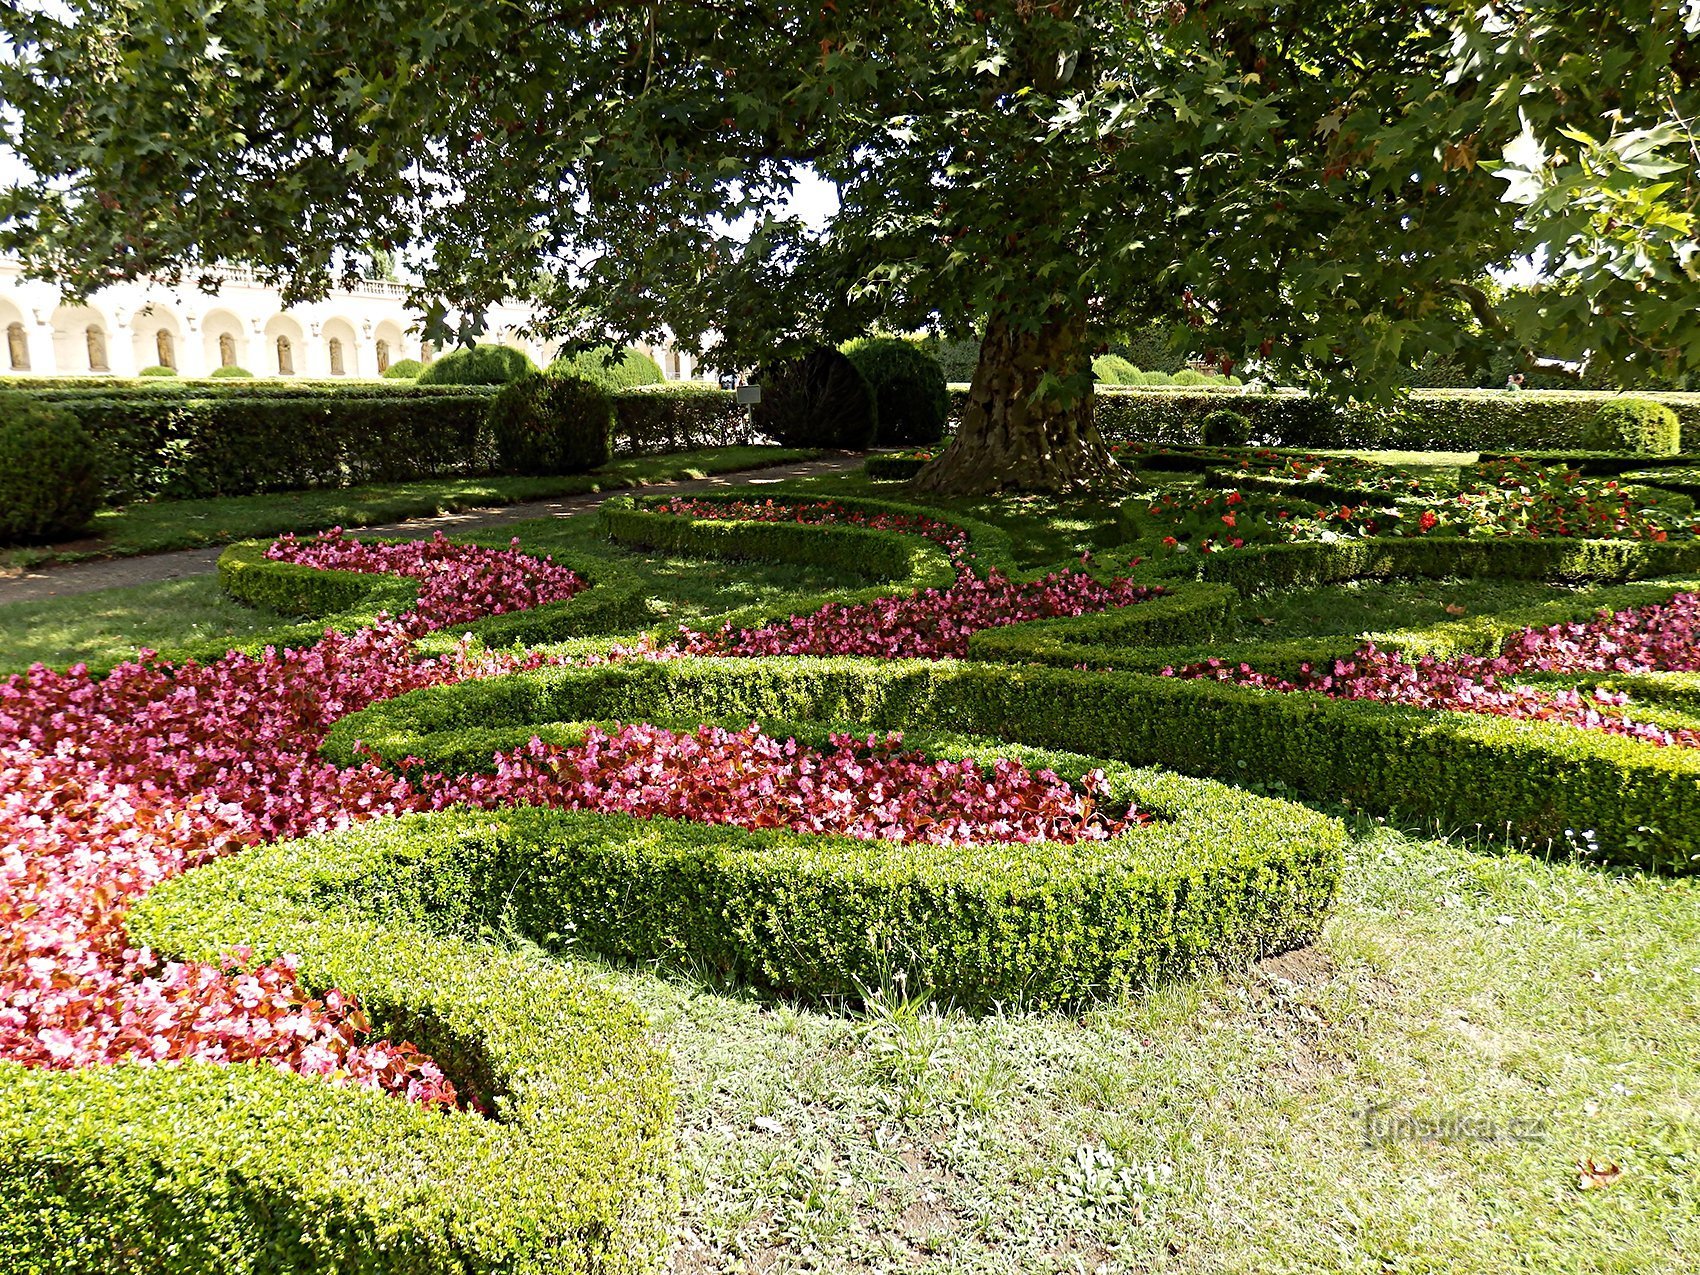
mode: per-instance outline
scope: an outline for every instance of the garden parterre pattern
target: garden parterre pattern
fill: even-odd
[[[836,791],[847,791],[862,780],[872,763],[876,789],[888,774],[896,787],[912,781],[918,773],[939,777],[947,787],[969,789],[973,783],[953,784],[966,776],[985,783],[985,797],[992,803],[990,813],[981,823],[946,801],[947,817],[921,827],[913,819],[894,818],[889,808],[865,813],[859,826],[832,825],[807,822],[820,816],[808,814],[801,825],[794,820],[789,827],[810,832],[851,830],[853,835],[889,837],[896,830],[915,836],[917,844],[971,841],[977,844],[995,844],[1000,840],[1066,846],[1071,841],[1112,845],[1141,837],[1168,835],[1182,838],[1156,857],[1179,864],[1167,877],[1142,866],[1137,844],[1125,861],[1113,864],[1117,871],[1132,871],[1133,878],[1121,878],[1123,886],[1137,881],[1147,887],[1142,909],[1133,909],[1148,924],[1132,926],[1118,940],[1122,948],[1143,943],[1142,961],[1125,962],[1116,973],[1114,963],[1103,967],[1112,971],[1111,978],[1071,989],[1056,981],[1056,971],[1071,968],[1082,972],[1079,946],[1065,945],[1048,955],[1049,966],[1031,960],[1031,947],[1051,932],[1069,933],[1069,922],[1082,916],[1079,908],[1107,882],[1103,876],[1079,878],[1088,886],[1058,907],[1054,898],[1042,910],[1042,924],[1023,930],[1010,950],[1022,955],[1012,960],[1008,951],[989,955],[981,949],[964,948],[958,954],[965,966],[977,958],[989,960],[992,967],[1015,972],[1012,992],[1021,990],[1021,980],[1042,989],[1032,997],[1032,1004],[1067,1003],[1072,995],[1114,991],[1118,986],[1141,986],[1151,978],[1184,971],[1212,960],[1277,949],[1303,940],[1316,927],[1331,895],[1338,851],[1338,829],[1331,829],[1328,821],[1296,811],[1297,808],[1248,796],[1230,797],[1218,787],[1200,781],[1125,772],[1125,767],[1112,779],[1105,777],[1104,766],[1087,768],[1058,754],[1032,754],[1037,769],[1019,764],[1012,757],[994,764],[989,775],[964,759],[943,756],[949,750],[948,740],[941,739],[931,750],[937,755],[904,754],[895,740],[830,736],[821,743],[831,751],[810,756],[810,745],[794,740],[787,746],[756,729],[731,730],[705,725],[692,731],[675,731],[661,727],[590,727],[581,729],[574,738],[554,742],[524,742],[499,761],[493,779],[474,774],[422,776],[416,767],[407,770],[410,784],[366,758],[341,771],[327,763],[292,758],[291,783],[306,779],[305,790],[311,792],[317,782],[322,789],[315,795],[326,804],[315,806],[311,799],[301,808],[243,824],[238,820],[234,832],[219,828],[225,839],[212,849],[197,849],[181,861],[156,870],[149,883],[222,850],[245,844],[244,839],[308,834],[323,851],[322,862],[338,863],[349,846],[382,844],[393,851],[399,845],[403,862],[413,854],[412,846],[445,835],[460,848],[449,857],[467,854],[468,830],[455,828],[460,816],[424,816],[424,823],[373,825],[372,838],[349,840],[354,834],[320,836],[351,822],[352,811],[336,808],[340,802],[363,815],[438,808],[456,802],[482,799],[501,803],[537,795],[553,786],[545,800],[571,806],[571,801],[561,801],[562,793],[605,791],[606,773],[598,769],[604,758],[612,760],[614,774],[637,767],[626,796],[636,794],[637,801],[627,806],[582,806],[600,812],[585,819],[626,817],[633,812],[646,816],[702,812],[644,806],[645,781],[658,776],[644,768],[657,764],[656,759],[678,758],[684,770],[714,770],[703,758],[712,756],[727,763],[727,771],[748,780],[752,761],[780,762],[776,771],[764,777],[790,786],[798,775],[799,747],[803,765],[855,767],[861,774],[839,770]],[[764,706],[752,689],[782,692],[769,697],[765,707],[805,711],[802,716],[830,718],[829,708],[853,710],[846,715],[859,720],[874,720],[893,707],[889,697],[878,705],[867,695],[866,661],[817,661],[824,671],[816,677],[815,699],[794,694],[795,687],[784,687],[795,670],[801,678],[808,661],[764,661],[747,665],[744,660],[714,661],[722,671],[697,673],[700,661],[686,657],[707,653],[689,649],[692,635],[675,641],[671,650],[651,639],[635,651],[645,658],[635,660],[603,656],[590,669],[544,664],[549,657],[475,655],[469,647],[450,656],[417,662],[409,637],[434,626],[429,619],[430,594],[427,587],[419,590],[422,604],[408,623],[376,627],[349,637],[325,638],[334,649],[328,653],[317,648],[255,658],[235,657],[249,662],[234,666],[246,673],[250,668],[258,670],[241,692],[249,696],[244,711],[250,711],[268,696],[283,699],[297,716],[271,730],[279,736],[292,733],[309,739],[343,717],[342,741],[368,724],[416,712],[421,704],[433,706],[426,716],[433,717],[431,729],[413,733],[414,740],[454,731],[456,705],[463,693],[449,684],[513,673],[485,683],[469,692],[511,694],[515,689],[546,684],[548,678],[580,681],[575,720],[606,718],[609,714],[592,710],[620,700],[606,692],[635,677],[652,685],[637,698],[647,696],[655,709],[707,714],[705,704],[741,714]],[[294,1070],[341,1072],[437,1104],[452,1102],[452,1092],[431,1058],[405,1047],[366,1043],[363,1029],[365,1012],[351,998],[329,989],[317,1001],[296,981],[296,970],[280,953],[237,954],[242,967],[216,970],[233,988],[219,1004],[222,1010],[231,1000],[245,1010],[260,1010],[246,1017],[231,1015],[221,1043],[228,1052],[234,1042],[268,1034],[264,1024],[274,1010],[284,1011],[292,1020],[287,1024],[286,1031],[295,1031],[309,1065]],[[854,994],[843,978],[843,967],[857,968],[857,961],[832,950],[832,938],[872,915],[887,923],[885,938],[904,934],[903,924],[925,927],[938,919],[923,908],[915,916],[893,918],[888,904],[902,892],[888,893],[884,912],[848,912],[825,909],[823,902],[843,892],[843,861],[830,863],[809,903],[818,913],[819,950],[800,963],[774,963],[762,951],[773,946],[772,936],[762,937],[759,925],[731,934],[711,935],[710,945],[719,944],[728,969],[778,988],[817,994]],[[986,624],[963,626],[963,646],[991,625],[1014,626],[1012,634],[1037,621],[1040,626],[1073,623],[1080,611],[1096,613],[1095,619],[1120,618],[1121,611],[1133,616],[1149,601],[1166,597],[1159,585],[1135,585],[1129,577],[1111,577],[1107,582],[1085,572],[1054,572],[1036,582],[1001,577],[1013,601],[979,614]],[[434,1055],[453,1058],[452,1073],[479,1081],[471,1095],[498,1108],[512,1102],[527,1089],[517,1072],[502,1075],[501,1050],[468,1041],[467,1023],[460,1023],[461,1033],[443,1030],[454,1014],[420,1015],[405,995],[377,1011],[386,1027],[410,1021],[420,1029],[416,1035],[428,1043]],[[587,1242],[581,1231],[573,1242],[587,1269],[598,1269],[591,1261],[645,1262],[653,1246],[658,1212],[665,1212],[665,1169],[658,1154],[654,1163],[643,1163],[642,1155],[623,1160],[626,1173],[615,1173],[610,1180],[624,1183],[633,1199],[644,1198],[651,1207],[625,1210],[623,1205],[610,1206],[630,1222],[628,1230],[607,1226],[608,1213],[597,1214],[594,1202],[586,1206],[587,1216],[601,1216],[603,1249]],[[645,846],[621,859],[615,855],[608,881],[628,882],[658,872],[702,871],[709,864],[721,880],[737,880],[744,889],[719,898],[719,911],[725,916],[729,898],[755,913],[783,914],[771,892],[777,873],[763,870],[765,860],[783,861],[785,846],[768,847],[763,853],[732,854],[718,860],[702,855],[658,859],[653,846]],[[919,718],[923,724],[960,729],[974,728],[1020,741],[1022,729],[1010,729],[1010,705],[993,703],[995,684],[982,676],[967,697],[936,693],[962,670],[948,663],[932,665],[932,687],[923,687],[918,697],[912,687],[901,688],[907,700],[900,715]],[[198,932],[193,909],[185,904],[196,899],[198,889],[214,889],[213,885],[198,887],[197,883],[235,880],[246,897],[263,897],[265,892],[248,890],[253,880],[245,878],[248,863],[261,863],[254,855],[244,855],[219,870],[190,874],[178,887],[158,892],[159,904],[146,906],[142,928],[157,927],[160,934],[174,933],[184,956],[198,945],[206,946],[208,934]],[[169,745],[180,747],[194,741],[185,719],[200,712],[199,697],[218,693],[208,686],[195,684],[193,673],[186,679],[182,675],[140,665],[139,675],[120,670],[119,685],[125,676],[138,677],[127,710],[149,703],[149,696],[177,697],[187,689],[187,701],[178,703],[179,718],[165,717]],[[359,548],[342,541],[323,550],[324,556],[313,564],[347,570],[352,564],[367,570],[399,569],[432,572],[455,556],[444,546],[397,550]],[[65,726],[101,698],[79,684],[76,673],[64,676],[51,692],[54,706],[45,718],[53,724],[50,729],[42,729],[30,718],[27,710],[19,723],[29,722],[38,751],[68,751],[59,747],[74,730]],[[1196,827],[1188,829],[1189,809],[1201,803],[1214,817],[1230,816],[1242,827],[1256,828],[1261,818],[1267,831],[1248,837],[1257,852],[1227,863]],[[1237,928],[1211,929],[1233,894],[1229,889],[1212,898],[1210,885],[1199,891],[1200,884],[1215,879],[1242,889],[1262,890],[1278,905],[1263,914],[1252,908],[1248,914],[1234,918]],[[942,875],[946,893],[939,900],[972,898],[975,870],[995,887],[1008,887],[999,875],[977,861],[965,873],[960,864],[935,859],[924,861],[924,867]],[[525,563],[521,554],[504,561],[497,571],[536,571],[532,603],[570,602],[583,583],[576,578],[550,577],[537,566]],[[656,1102],[645,1110],[640,1102],[627,1110],[635,1130],[642,1127],[626,1149],[664,1141],[664,1134],[655,1132],[663,1125],[665,1102]],[[289,686],[290,676],[308,667],[318,677],[321,664],[332,666],[323,685],[312,686],[324,695],[313,710],[318,716],[302,716],[304,697],[299,686]],[[872,875],[851,878],[864,896],[870,885],[894,871],[890,854],[849,859],[856,871]],[[887,656],[932,656],[946,652],[938,643],[930,649],[917,645],[916,628],[899,626],[898,638],[880,650]],[[955,614],[963,609],[963,601],[949,590],[963,580],[980,578],[975,572],[956,573],[956,582],[933,590],[924,605],[936,614]],[[451,1218],[436,1217],[419,1235],[459,1234],[456,1228],[474,1227],[476,1207],[469,1198],[462,1198],[459,1206],[467,1211]],[[407,920],[418,924],[423,913],[437,911],[442,900],[434,894],[428,907],[412,896],[398,914],[383,914],[384,928],[394,928],[399,933],[410,929],[404,924],[389,922]],[[889,617],[889,612],[853,610],[869,601],[837,605],[848,608],[832,617],[840,632],[849,632],[868,618]],[[643,512],[642,518],[673,518],[688,524],[712,522],[721,512],[700,509]],[[1193,924],[1191,932],[1158,940],[1146,937],[1161,918],[1183,915]],[[510,713],[507,725],[523,728],[529,723],[567,722],[573,720],[535,711],[543,706],[534,700],[522,712]],[[186,799],[174,780],[161,780],[157,774],[146,776],[155,786],[147,795],[162,806]],[[512,830],[499,816],[484,816],[487,822],[470,826],[470,841],[484,836],[500,842]],[[418,694],[364,716],[346,720],[344,713],[363,704],[374,704],[399,691],[418,690]],[[503,1124],[465,1113],[428,1117],[458,1129],[468,1123],[482,1127]],[[887,687],[913,680],[913,666],[901,659],[885,664],[892,677],[884,677]],[[1176,905],[1185,895],[1176,895],[1176,882],[1191,882],[1191,888],[1204,896],[1204,905],[1190,911]],[[146,949],[126,949],[124,957],[131,964],[123,972],[132,977],[148,968],[151,954]],[[99,921],[110,924],[126,896],[120,891],[101,898]],[[103,731],[114,731],[121,714],[108,704],[94,708],[91,720],[98,720]],[[585,1165],[571,1158],[555,1162],[558,1178],[581,1181]],[[793,909],[781,933],[795,935],[797,922],[811,913],[793,898],[780,901]],[[1656,672],[1661,667],[1657,659],[1589,671]],[[212,763],[219,777],[244,770],[234,752]],[[895,526],[879,526],[880,513],[869,513],[861,525],[867,530],[886,537],[898,534]],[[745,809],[766,811],[762,799],[770,796],[758,774],[751,790],[757,800],[743,803]],[[746,641],[751,633],[762,634],[767,628],[735,627],[732,621],[721,631],[720,640],[733,633],[738,641]],[[1054,709],[1068,697],[1056,698],[1064,683],[1036,683]],[[604,948],[618,952],[619,920],[606,923]],[[369,969],[349,982],[365,993],[364,981],[381,988],[384,980]],[[38,807],[21,816],[37,830],[48,826],[48,816]],[[145,1199],[132,1219],[139,1226],[158,1214]],[[673,932],[682,946],[705,940],[685,926]],[[442,617],[459,624],[465,613],[454,612],[448,600],[455,591],[446,591]],[[246,783],[275,782],[276,777],[248,767]],[[128,1068],[117,1069],[120,1085],[159,1083],[154,1079],[135,1083]],[[429,880],[422,883],[421,873],[413,876],[408,889],[430,895]],[[658,892],[653,905],[659,918],[670,904],[665,891]],[[190,771],[197,792],[208,788],[206,771]],[[87,1057],[48,1059],[51,1066],[101,1057],[98,1050]],[[630,842],[633,836],[601,835],[598,844]],[[841,968],[834,977],[819,977],[819,970],[836,960]],[[468,692],[464,704],[488,706],[490,699]],[[108,1059],[123,1047],[111,1040],[100,1042]],[[365,1213],[353,1210],[364,1218],[383,1212],[372,1199],[361,1202],[371,1208]],[[840,685],[821,697],[817,687],[838,677]],[[589,915],[591,900],[579,899],[572,910]],[[995,563],[985,567],[986,580],[997,580],[1000,567]],[[1056,739],[1032,738],[1026,742],[1056,748]],[[1045,863],[1053,869],[1071,860],[1044,856]],[[1019,592],[1021,586],[1039,583],[1039,591],[1031,596]],[[201,1053],[175,1055],[223,1061],[219,1055]],[[168,1084],[153,1096],[164,1102],[171,1101]],[[642,1051],[634,1051],[633,1068],[643,1072]],[[290,558],[299,552],[297,547],[279,549],[279,557]],[[1033,979],[1035,969],[1046,970],[1049,984]],[[8,685],[8,699],[17,699],[18,679]],[[1093,797],[1109,798],[1105,808],[1092,809]],[[291,931],[273,929],[268,937],[274,942]],[[264,860],[276,871],[279,860],[271,851]],[[1081,927],[1081,933],[1102,925],[1103,917]],[[549,1138],[532,1136],[532,1153]],[[1019,684],[1022,679],[1005,669],[1004,680]],[[550,844],[523,838],[517,843],[535,848],[538,844]],[[334,1247],[335,1238],[320,1237],[315,1243]],[[405,769],[405,757],[383,753]],[[728,651],[714,651],[716,655],[741,653],[735,642]],[[348,957],[325,956],[326,967]],[[940,987],[950,987],[949,976],[934,979]],[[508,1134],[524,1126],[524,1120],[514,1122],[508,1127]],[[385,859],[385,855],[372,850],[371,864]],[[549,836],[571,838],[557,826]],[[219,669],[219,681],[228,681],[229,669]],[[787,877],[795,877],[797,863],[788,864]],[[722,520],[739,524],[754,520],[735,517]],[[157,1002],[150,1002],[144,1011],[158,1013]],[[132,1016],[128,1025],[152,1024]],[[156,1060],[173,1057],[169,1050],[156,1054]],[[983,891],[982,900],[990,900],[996,889]],[[995,865],[999,872],[1008,872],[1008,862]],[[291,876],[286,867],[273,882]],[[52,674],[31,674],[44,683]],[[598,1006],[618,1019],[614,1007]],[[1024,826],[1021,821],[1031,816],[1039,822]],[[639,843],[651,840],[645,833],[634,838]],[[980,913],[982,919],[995,915],[989,908]],[[1189,853],[1175,853],[1175,845],[1185,846]],[[315,981],[323,977],[323,968],[313,971]],[[951,800],[961,803],[961,793],[953,791]],[[644,1085],[633,1083],[633,1092],[642,1092]],[[317,894],[326,888],[323,881],[317,881]],[[905,532],[920,529],[920,524],[904,527]],[[910,893],[917,878],[906,879]],[[196,973],[196,979],[213,976],[203,971]],[[369,658],[381,676],[373,677]],[[88,1083],[88,1076],[78,1076],[78,1084]],[[706,542],[703,547],[711,553],[716,546]],[[361,1078],[360,1067],[365,1066],[370,1074]],[[356,644],[372,643],[372,652]],[[1305,847],[1308,858],[1293,851]],[[1015,746],[1006,750],[1013,754],[1023,751]],[[714,789],[712,782],[705,783],[703,791]],[[275,668],[287,668],[289,673],[277,674]],[[305,1054],[315,1048],[327,1054]],[[406,1076],[405,1084],[390,1078]],[[215,960],[222,952],[206,953]],[[191,968],[187,962],[177,963],[183,969]],[[159,995],[159,988],[150,988],[150,994]],[[919,769],[903,772],[902,765]],[[482,586],[500,590],[501,584]],[[942,835],[926,835],[943,828]],[[423,1244],[435,1242],[429,1238],[419,1240]],[[462,909],[478,910],[470,903]],[[537,1127],[526,1130],[536,1136]],[[575,816],[556,816],[571,821]]]

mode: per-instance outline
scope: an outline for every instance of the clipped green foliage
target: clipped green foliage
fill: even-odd
[[[207,376],[216,379],[250,379],[254,377],[253,373],[244,368],[233,364],[221,366],[212,370]]]
[[[500,344],[481,344],[458,348],[443,355],[425,366],[416,379],[418,385],[502,385],[538,370],[531,358],[522,350]]]
[[[600,384],[578,376],[553,371],[525,375],[504,386],[490,403],[489,425],[499,461],[505,472],[528,475],[583,473],[611,460],[615,412],[612,398]]]
[[[1208,378],[1202,373],[1192,368],[1183,368],[1172,375],[1171,383],[1178,386],[1202,386],[1208,383]]]
[[[660,365],[648,355],[628,347],[622,348],[616,356],[611,346],[604,345],[557,357],[547,369],[557,375],[575,376],[592,382],[611,392],[643,385],[665,383],[665,377]]]
[[[174,368],[161,365],[155,365],[141,368],[136,375],[143,378],[174,378],[179,375],[178,370]]]
[[[1640,398],[1624,398],[1607,403],[1599,409],[1583,440],[1584,447],[1606,451],[1622,451],[1663,456],[1674,455],[1681,451],[1682,428],[1680,419],[1670,408],[1660,403]]]
[[[1092,359],[1092,370],[1097,381],[1104,384],[1142,384],[1143,373],[1127,359],[1115,354],[1105,354]]]
[[[1249,444],[1252,431],[1251,422],[1241,413],[1229,410],[1219,410],[1206,415],[1202,423],[1202,441],[1206,447],[1242,447]]]
[[[937,362],[911,341],[897,338],[865,338],[847,343],[842,351],[872,387],[877,402],[878,442],[889,445],[924,445],[938,442],[944,435],[948,409],[946,382]]]
[[[1173,374],[1160,371],[1149,371],[1140,373],[1136,381],[1128,382],[1132,384],[1140,384],[1150,386],[1165,386],[1173,384]]]
[[[633,387],[613,395],[620,424],[616,434],[616,451],[622,454],[677,451],[756,443],[758,436],[751,424],[749,410],[737,402],[735,392],[699,382],[683,381]]]
[[[1104,769],[1114,807],[1131,803],[1156,819],[1103,842],[1030,844],[1013,856],[1008,846],[949,847],[524,809],[391,826],[386,841],[434,877],[433,909],[456,918],[460,929],[505,922],[526,937],[548,943],[570,917],[576,947],[641,962],[687,960],[764,991],[828,1002],[857,1001],[895,968],[905,971],[907,985],[965,1010],[1067,1008],[1300,945],[1314,938],[1337,890],[1345,834],[1337,822],[1295,806],[1208,783],[1059,753],[1033,754],[995,741],[910,739],[925,754],[953,759],[1004,756],[1048,767],[1066,779]],[[457,750],[456,716],[418,742],[418,755],[435,766]],[[513,721],[510,714],[473,727],[481,743],[494,723],[528,736],[543,722]],[[452,865],[460,880],[450,880],[436,864]]]
[[[668,1245],[675,1199],[671,1084],[643,1014],[583,973],[488,939],[471,917],[500,908],[500,898],[468,898],[465,864],[479,853],[473,836],[431,858],[403,852],[412,824],[377,821],[345,834],[259,848],[188,873],[152,891],[128,916],[134,938],[166,958],[215,962],[236,947],[252,947],[257,961],[296,954],[302,983],[317,994],[333,986],[359,997],[379,1030],[416,1041],[492,1113],[428,1113],[394,1097],[256,1066],[92,1067],[66,1072],[0,1065],[0,1251],[7,1271],[92,1275],[356,1271],[380,1275],[640,1275],[653,1269]]]
[[[415,380],[420,376],[426,366],[421,360],[405,358],[393,362],[383,373],[384,378],[394,380]]]
[[[86,530],[98,506],[100,495],[99,453],[92,438],[71,413],[20,394],[0,393],[0,543],[32,543],[74,536]]]
[[[800,358],[776,361],[763,369],[756,379],[762,390],[762,400],[751,408],[752,425],[760,433],[784,446],[862,449],[873,444],[878,428],[877,399],[866,377],[840,351],[822,348]]]
[[[1591,451],[1592,425],[1602,406],[1618,399],[1612,394],[1583,391],[1506,393],[1498,390],[1423,391],[1386,405],[1343,405],[1291,391],[1242,393],[1214,380],[1209,385],[1152,392],[1136,387],[1101,387],[1095,396],[1095,420],[1106,437],[1193,446],[1200,441],[1203,417],[1225,407],[1251,418],[1256,436],[1283,446],[1311,449],[1377,447],[1418,450],[1474,451],[1488,448],[1513,453]],[[1686,450],[1700,453],[1700,394],[1663,395],[1659,401],[1679,416]],[[951,390],[952,419],[959,419],[966,402],[966,390]]]

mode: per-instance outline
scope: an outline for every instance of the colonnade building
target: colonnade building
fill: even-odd
[[[0,376],[132,376],[147,367],[165,366],[186,377],[206,376],[221,366],[237,366],[259,377],[376,377],[401,358],[429,362],[434,351],[420,339],[417,315],[406,308],[407,286],[393,281],[367,280],[319,301],[284,307],[280,292],[243,267],[222,267],[220,291],[210,296],[191,286],[171,288],[143,281],[110,285],[79,304],[64,303],[55,284],[24,279],[19,261],[0,257]],[[542,366],[553,359],[556,349],[517,335],[530,315],[523,305],[503,305],[491,310],[486,338],[521,347]],[[699,373],[693,357],[667,345],[635,347],[655,358],[669,379],[694,379]]]

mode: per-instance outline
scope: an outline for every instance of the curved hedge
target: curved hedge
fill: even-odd
[[[354,714],[333,728],[324,747],[333,760],[351,757],[357,740],[394,759],[421,747],[420,735],[454,726],[500,728],[546,722],[616,720],[765,717],[851,722],[874,730],[958,731],[1206,776],[1287,784],[1299,792],[1376,810],[1563,841],[1570,830],[1593,829],[1613,861],[1691,871],[1700,852],[1700,757],[1691,749],[1661,748],[1555,724],[1269,692],[1208,680],[1183,680],[1139,673],[986,663],[769,658],[549,669],[412,693]]]
[[[454,879],[441,864],[401,850],[413,826],[392,822],[247,852],[186,874],[151,892],[128,916],[134,939],[172,957],[210,961],[243,944],[262,962],[287,952],[299,955],[301,982],[316,994],[334,986],[359,997],[379,1029],[417,1041],[492,1113],[430,1114],[396,1098],[254,1066],[104,1067],[57,1073],[0,1063],[0,1266],[8,1270],[107,1275],[122,1272],[394,1272],[469,1275],[479,1272],[639,1272],[653,1269],[670,1235],[673,1191],[671,1095],[663,1061],[638,1010],[565,967],[490,941],[435,902]]]

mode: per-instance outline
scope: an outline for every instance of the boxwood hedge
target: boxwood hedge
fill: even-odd
[[[325,740],[329,757],[350,758],[358,740],[395,759],[421,747],[420,736],[436,730],[585,720],[760,716],[852,722],[875,729],[963,732],[1208,776],[1286,784],[1305,794],[1374,809],[1565,843],[1570,831],[1593,830],[1613,861],[1690,871],[1700,855],[1700,758],[1690,749],[1661,748],[1561,725],[1269,692],[1206,680],[1189,681],[1139,673],[985,663],[769,658],[551,669],[412,693],[345,718]]]
[[[642,1015],[582,972],[482,937],[467,914],[438,906],[463,883],[408,843],[413,836],[477,844],[451,821],[366,825],[350,833],[257,849],[187,874],[151,892],[127,918],[133,940],[171,958],[212,961],[244,944],[261,960],[293,952],[303,984],[316,993],[334,986],[358,996],[380,1031],[416,1042],[491,1113],[428,1113],[393,1097],[254,1066],[102,1067],[63,1072],[0,1065],[0,1268],[23,1275],[125,1275],[129,1272],[454,1275],[577,1272],[611,1275],[652,1270],[671,1234],[674,1177],[670,1082]]]

